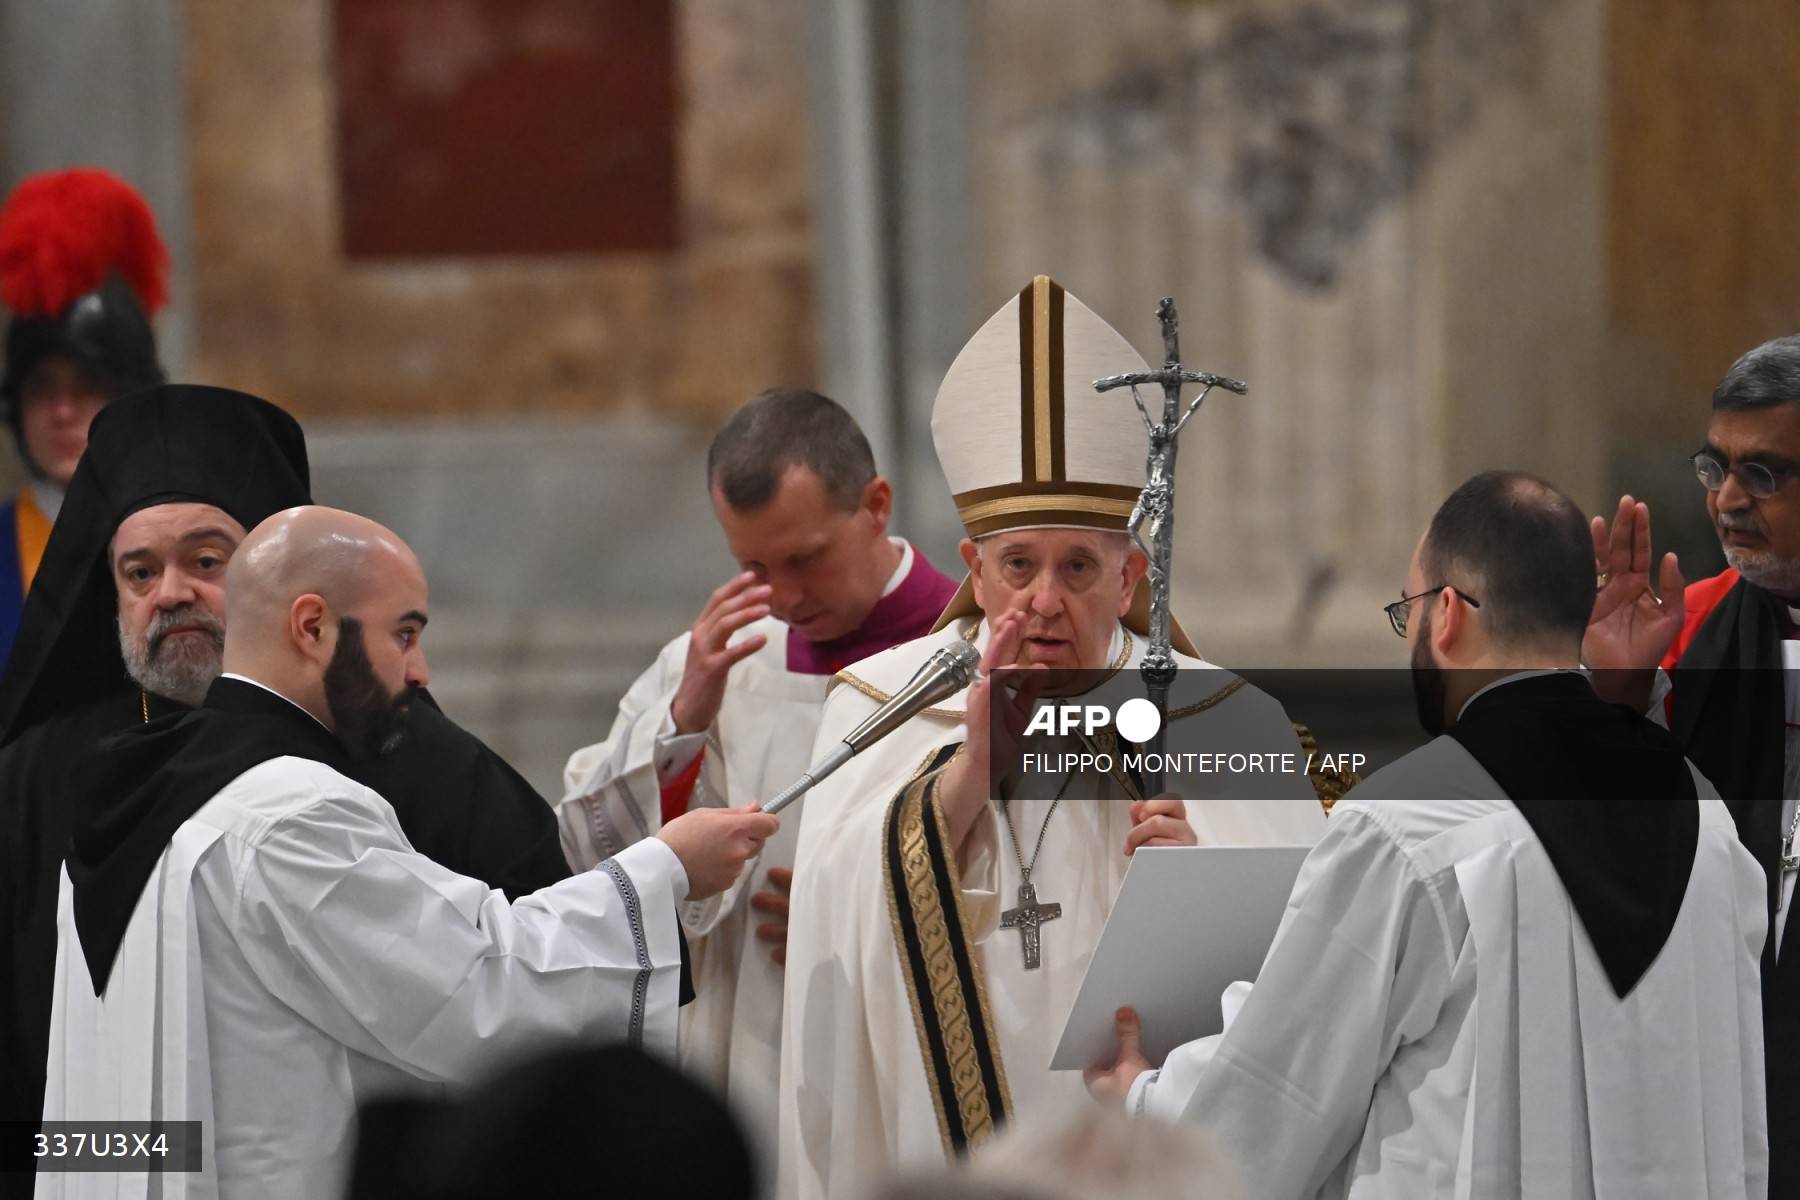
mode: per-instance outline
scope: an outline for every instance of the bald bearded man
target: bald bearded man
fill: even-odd
[[[411,550],[390,530],[354,514],[310,506],[276,513],[247,536],[228,567],[224,671],[199,710],[151,722],[104,743],[76,780],[76,819],[62,884],[45,1121],[200,1121],[200,1186],[223,1196],[311,1197],[341,1192],[358,1102],[376,1094],[468,1080],[497,1060],[551,1037],[620,1038],[673,1054],[679,968],[675,904],[727,888],[777,823],[753,811],[709,810],[689,814],[590,870],[511,904],[504,895],[414,852],[385,800],[341,772],[348,759],[380,752],[402,738],[414,694],[430,679],[421,639],[428,621],[426,577]],[[116,1175],[39,1172],[39,1196],[112,1195]]]

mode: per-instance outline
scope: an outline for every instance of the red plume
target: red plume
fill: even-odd
[[[17,316],[55,317],[77,298],[97,288],[111,274],[118,274],[131,288],[147,312],[154,313],[166,303],[169,255],[155,228],[154,216],[145,200],[131,186],[108,172],[88,167],[34,175],[18,185],[0,212],[0,301]]]

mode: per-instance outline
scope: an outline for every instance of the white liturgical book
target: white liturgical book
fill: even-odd
[[[1144,1056],[1156,1064],[1178,1045],[1222,1031],[1221,997],[1232,981],[1254,980],[1277,931],[1307,847],[1156,847],[1139,849],[1133,857],[1068,1018],[1050,1066],[1055,1070],[1074,1070],[1113,1060],[1117,1049],[1114,1014],[1119,1007],[1134,1006],[1141,1019]]]

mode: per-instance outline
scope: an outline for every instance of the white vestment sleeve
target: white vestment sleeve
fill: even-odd
[[[564,769],[564,796],[556,808],[564,853],[573,869],[584,870],[661,828],[661,782],[686,766],[696,748],[688,737],[670,742],[664,735],[674,731],[668,708],[684,670],[689,635],[684,634],[666,645],[650,668],[642,673],[625,695],[606,740],[574,751]],[[703,743],[705,734],[689,735]]]
[[[673,851],[657,838],[641,840],[598,867],[509,904],[503,893],[440,866],[409,848],[388,807],[361,788],[358,795],[325,794],[247,847],[237,895],[212,897],[251,968],[274,995],[332,1037],[361,1053],[434,1081],[468,1080],[490,1063],[549,1039],[579,1037],[625,1040],[674,1055],[680,961],[674,902],[686,895],[687,877]]]
[[[1333,814],[1324,837],[1304,863],[1279,932],[1252,991],[1224,1035],[1174,1050],[1163,1073],[1134,1092],[1132,1100],[1150,1114],[1184,1117],[1209,1129],[1229,1151],[1250,1195],[1269,1198],[1312,1196],[1361,1138],[1374,1086],[1400,1045],[1433,1029],[1448,988],[1455,955],[1441,907],[1398,843],[1381,828],[1375,806],[1344,805]]]
[[[999,877],[1001,847],[1000,828],[1001,817],[997,806],[990,801],[974,820],[959,851],[958,869],[965,916],[972,940],[977,943],[985,941],[998,929],[1002,911]]]
[[[1135,1115],[1153,1114],[1174,1118],[1179,1112],[1151,1108],[1150,1097],[1154,1091],[1167,1106],[1179,1098],[1184,1104],[1198,1086],[1201,1073],[1211,1061],[1223,1036],[1222,1033],[1202,1037],[1172,1050],[1160,1069],[1144,1072],[1132,1085],[1125,1102],[1126,1111]],[[1222,1029],[1228,1031],[1253,989],[1249,981],[1236,981],[1227,987],[1221,998]]]
[[[667,784],[688,768],[705,747],[706,731],[684,734],[677,732],[671,708],[665,706],[654,748],[654,758],[659,786]]]

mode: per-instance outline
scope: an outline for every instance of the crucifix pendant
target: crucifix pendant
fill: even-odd
[[[1018,888],[1018,906],[1002,913],[1000,922],[1001,928],[1017,928],[1021,935],[1025,970],[1038,969],[1041,965],[1040,927],[1043,922],[1061,917],[1060,903],[1039,904],[1034,886],[1028,881],[1023,881]]]

